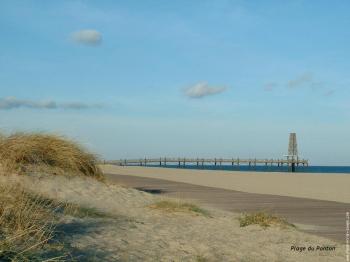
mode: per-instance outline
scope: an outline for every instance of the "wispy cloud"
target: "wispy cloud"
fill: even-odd
[[[326,97],[332,96],[335,92],[335,90],[328,90],[325,94],[324,92],[324,96],[328,96]]]
[[[270,92],[274,90],[278,85],[276,82],[268,82],[270,83],[266,83],[264,87],[264,90],[268,92]]]
[[[327,97],[332,96],[335,92],[335,90],[328,87],[329,85],[328,83],[315,77],[313,73],[307,71],[299,75],[294,78],[287,80],[282,86],[283,86],[291,90],[299,90],[303,89],[311,91]],[[272,92],[280,86],[281,86],[279,83],[275,81],[271,81],[266,83],[263,87],[264,91],[268,92]]]
[[[5,98],[0,98],[0,110],[8,110],[21,108],[40,109],[61,109],[80,110],[94,108],[102,108],[102,105],[98,104],[87,104],[78,102],[68,103],[58,103],[54,101],[36,101],[30,100],[18,99],[14,97],[7,97]]]
[[[294,88],[301,87],[305,85],[310,84],[312,85],[314,83],[313,80],[313,74],[309,72],[306,72],[301,75],[295,78],[288,81],[287,86],[290,88]]]
[[[201,98],[207,96],[218,94],[223,92],[228,88],[224,87],[218,87],[210,86],[206,83],[205,82],[201,82],[185,89],[185,94],[187,97],[194,98]]]
[[[92,29],[85,29],[83,30],[77,31],[72,33],[71,35],[71,39],[75,42],[81,44],[89,45],[92,46],[97,46],[101,44],[102,42],[102,34],[96,30]]]
[[[324,82],[320,81],[313,81],[310,83],[310,87],[314,89],[326,88],[325,87],[326,84]]]

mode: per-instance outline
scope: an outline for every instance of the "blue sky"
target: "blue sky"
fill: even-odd
[[[11,1],[0,2],[0,129],[4,132],[25,130],[60,133],[74,138],[105,158],[172,156],[177,157],[281,157],[286,154],[289,132],[297,132],[300,154],[313,164],[336,165],[349,165],[350,142],[348,138],[350,129],[350,76],[348,72],[350,67],[350,1],[344,1],[169,1]]]

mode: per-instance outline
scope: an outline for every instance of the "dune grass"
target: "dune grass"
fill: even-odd
[[[149,206],[150,208],[154,209],[163,210],[163,211],[172,213],[173,212],[179,212],[192,213],[197,215],[201,215],[209,217],[210,215],[208,211],[197,206],[195,204],[178,201],[170,200],[163,200],[155,203]]]
[[[36,261],[36,253],[48,243],[53,236],[56,220],[55,212],[60,206],[47,201],[43,201],[41,197],[29,193],[25,191],[18,185],[6,186],[1,185],[0,188],[0,261]]]
[[[0,164],[5,172],[9,172],[26,173],[34,171],[39,171],[48,172],[56,174],[63,173],[68,174],[79,175],[78,174],[95,178],[102,180],[103,176],[101,171],[97,165],[97,160],[96,156],[88,152],[78,144],[70,140],[60,136],[48,134],[32,133],[17,133],[7,136],[2,135],[0,138]]]
[[[45,254],[61,245],[52,241],[59,216],[69,214],[79,217],[89,216],[98,217],[104,216],[100,212],[87,208],[83,208],[73,204],[62,203],[25,191],[20,185],[12,184],[9,186],[0,185],[0,261],[43,261]],[[76,175],[81,175],[103,180],[103,175],[97,164],[97,158],[73,141],[56,135],[28,133],[16,133],[8,136],[0,134],[0,171],[5,174],[10,173],[27,174],[34,172],[53,174]],[[60,256],[46,261],[61,261],[65,254]]]
[[[264,228],[271,227],[269,226],[275,225],[279,226],[283,228],[290,227],[294,227],[296,226],[288,222],[284,219],[280,217],[269,214],[265,212],[255,212],[257,213],[245,214],[244,214],[240,217],[238,219],[240,223],[240,227],[245,227],[251,225],[259,225]]]
[[[57,232],[55,230],[62,216],[69,215],[78,218],[114,218],[113,216],[92,208],[82,207],[76,204],[66,202],[62,202],[26,191],[18,184],[4,186],[0,184],[0,261],[65,261],[69,254],[63,243],[58,242],[55,236]]]

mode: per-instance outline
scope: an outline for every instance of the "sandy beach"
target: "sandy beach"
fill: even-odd
[[[55,136],[36,134],[16,134],[0,140],[0,233],[0,261],[7,261],[151,261],[195,262],[248,261],[344,261],[345,246],[342,240],[345,210],[350,207],[347,203],[277,196],[282,191],[277,187],[287,183],[291,188],[289,194],[301,192],[307,196],[325,198],[321,191],[326,189],[325,184],[321,189],[310,191],[305,187],[298,190],[296,181],[313,189],[310,178],[304,180],[289,174],[255,174],[197,171],[170,169],[103,166],[101,171],[97,164],[97,157],[81,149],[76,143]],[[175,190],[194,190],[217,202],[211,206],[190,197],[167,196],[127,185],[125,178],[137,178],[140,187],[153,183],[160,185],[172,184]],[[293,219],[290,212],[309,218],[320,234],[314,234],[296,223],[306,221]],[[259,209],[266,204],[288,212],[285,217],[283,213],[271,213]],[[276,195],[246,193],[232,189],[269,192]],[[346,176],[335,176],[339,183],[347,183]],[[332,198],[343,200],[348,196],[339,194]],[[181,179],[188,183],[175,182],[170,179]],[[196,182],[211,186],[203,189],[204,185],[195,185]],[[155,182],[152,176],[164,178]],[[328,187],[332,182],[332,178],[328,177]],[[312,218],[315,214],[317,221]]]
[[[277,226],[272,226],[266,229],[256,225],[240,227],[236,214],[213,209],[209,209],[210,216],[187,212],[180,212],[176,213],[153,209],[149,206],[164,199],[164,198],[129,188],[103,183],[90,178],[41,175],[26,176],[9,175],[0,177],[1,185],[7,185],[18,183],[29,191],[53,199],[78,204],[79,206],[93,208],[101,211],[106,215],[99,217],[86,217],[82,218],[66,215],[61,217],[59,228],[60,232],[58,240],[69,248],[69,252],[79,261],[231,261],[344,261],[344,246],[331,240],[303,233],[294,228],[281,228]],[[317,246],[335,249],[331,251],[317,250]],[[315,247],[316,251],[308,252],[302,248]]]
[[[105,173],[162,179],[171,181],[182,182],[190,184],[220,188],[240,191],[244,192],[306,198],[333,201],[345,203],[350,203],[350,192],[349,188],[350,182],[350,174],[328,174],[306,173],[280,173],[250,172],[206,170],[196,170],[169,168],[139,167],[106,165],[100,166]]]
[[[156,195],[192,201],[203,207],[208,207],[231,212],[238,214],[259,212],[260,211],[279,216],[284,218],[298,227],[301,231],[334,240],[340,243],[345,243],[344,230],[344,222],[345,214],[350,208],[350,204],[338,202],[295,197],[264,194],[249,193],[212,187],[202,186],[191,184],[160,179],[111,174],[105,174],[106,177],[109,182],[119,184]]]

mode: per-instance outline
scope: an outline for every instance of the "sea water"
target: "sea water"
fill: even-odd
[[[283,166],[259,165],[254,166],[244,165],[237,166],[237,165],[232,166],[232,165],[210,165],[211,164],[203,165],[189,164],[183,165],[182,162],[180,166],[174,164],[170,164],[159,166],[161,165],[146,165],[152,167],[176,168],[187,169],[217,170],[238,171],[245,171],[268,172],[290,172],[292,168],[285,165]],[[303,173],[345,173],[350,174],[350,166],[296,166],[296,172]]]

